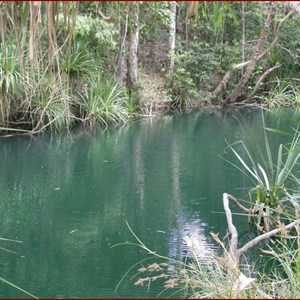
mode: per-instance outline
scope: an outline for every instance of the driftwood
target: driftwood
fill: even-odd
[[[281,232],[284,232],[300,224],[300,219],[298,219],[285,226],[280,226],[280,228],[277,228],[265,233],[260,235],[246,243],[242,248],[238,248],[238,232],[232,221],[232,215],[231,211],[229,207],[229,201],[231,200],[236,204],[237,200],[232,196],[224,192],[223,197],[223,204],[226,216],[228,229],[231,236],[229,250],[229,256],[238,267],[239,263],[240,257],[246,253],[247,251],[255,246],[264,239],[268,239],[277,234]]]

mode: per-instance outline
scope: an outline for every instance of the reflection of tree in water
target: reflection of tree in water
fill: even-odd
[[[180,160],[180,153],[178,145],[178,140],[175,129],[172,135],[171,155],[172,171],[172,191],[177,219],[176,220],[176,228],[172,229],[171,236],[169,243],[169,257],[180,261],[185,258],[189,258],[196,257],[200,259],[203,259],[213,254],[212,243],[209,242],[205,232],[206,223],[201,222],[200,218],[194,219],[188,219],[184,217],[181,203],[180,174],[180,169],[181,165]]]
[[[177,260],[181,261],[186,258],[193,258],[204,259],[214,254],[216,247],[206,234],[205,230],[208,225],[199,219],[194,219],[190,220],[182,217],[177,223],[181,223],[180,228],[174,228],[171,233],[169,244],[169,257]]]

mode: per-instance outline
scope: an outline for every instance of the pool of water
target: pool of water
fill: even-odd
[[[192,237],[201,244],[203,254],[216,251],[216,246],[210,235],[211,230],[223,236],[226,232],[226,221],[222,205],[222,192],[246,198],[248,189],[254,185],[248,178],[223,159],[237,162],[225,144],[241,139],[249,139],[253,132],[259,144],[263,144],[262,118],[259,110],[242,110],[228,109],[201,112],[177,113],[140,121],[117,128],[111,128],[105,131],[77,129],[70,134],[45,134],[37,137],[17,136],[0,140],[0,237],[23,241],[19,243],[0,240],[0,247],[16,252],[12,253],[1,249],[0,276],[38,297],[45,298],[103,298],[126,297],[156,297],[161,291],[163,286],[153,284],[150,289],[134,285],[136,270],[143,264],[138,264],[130,271],[130,267],[150,256],[139,247],[129,244],[136,241],[125,222],[148,248],[160,254],[181,260],[190,255],[185,238]],[[0,298],[19,298],[28,296],[18,289],[0,282]],[[272,114],[267,114],[265,118],[270,127],[276,128],[287,127],[287,121]],[[235,215],[234,220],[241,236],[246,238],[249,229],[244,217]],[[272,134],[270,140],[275,150],[278,143],[285,140],[281,135]],[[161,297],[169,296],[166,291]]]

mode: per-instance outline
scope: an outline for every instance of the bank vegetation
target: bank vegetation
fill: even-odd
[[[299,6],[297,2],[172,2],[76,2],[50,1],[16,2],[0,2],[0,124],[2,132],[15,131],[34,134],[48,130],[68,130],[77,124],[92,127],[100,125],[106,127],[112,124],[120,124],[139,117],[153,115],[155,110],[161,108],[193,107],[235,105],[255,105],[271,107],[299,105]]]

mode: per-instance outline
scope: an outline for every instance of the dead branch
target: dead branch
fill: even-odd
[[[226,215],[228,229],[231,236],[229,252],[230,257],[238,266],[240,257],[263,240],[270,238],[279,233],[290,229],[300,224],[300,219],[298,219],[285,226],[280,226],[280,228],[277,228],[265,233],[260,235],[246,243],[244,246],[238,249],[237,244],[238,246],[238,234],[237,230],[232,221],[232,215],[231,211],[229,207],[229,200],[232,196],[226,193],[223,193],[223,204]]]
[[[226,215],[227,223],[229,231],[231,236],[229,254],[230,256],[237,265],[239,261],[238,250],[237,246],[238,244],[238,234],[237,230],[232,221],[232,216],[231,211],[229,207],[229,195],[226,193],[224,193],[223,196],[223,204]]]
[[[102,12],[100,8],[99,7],[97,11],[101,17],[106,21],[112,21],[113,19],[113,17],[111,16],[105,16]]]
[[[246,213],[251,213],[252,211],[252,210],[245,207],[241,204],[240,204],[238,200],[233,197],[232,195],[228,194],[227,195],[229,200],[230,200],[240,209]]]
[[[281,232],[281,231],[285,231],[290,229],[300,224],[300,219],[298,219],[285,226],[281,226],[280,228],[277,228],[258,236],[247,243],[241,248],[236,252],[238,252],[238,256],[240,256],[246,253],[247,251],[255,246],[261,241],[265,239],[270,238],[275,235]]]

